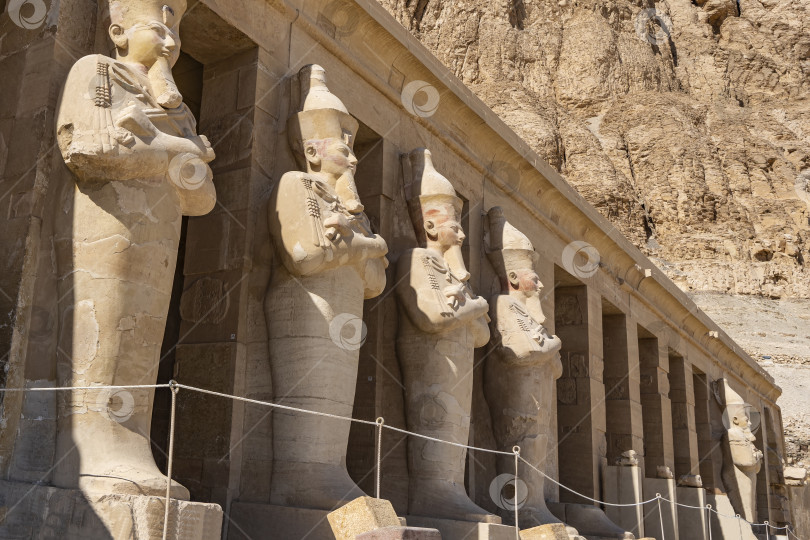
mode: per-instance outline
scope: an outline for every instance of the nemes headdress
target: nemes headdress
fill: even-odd
[[[491,208],[487,213],[488,231],[486,246],[487,255],[498,273],[502,277],[507,277],[510,271],[518,269],[534,268],[539,259],[539,254],[535,251],[531,242],[526,236],[507,221],[502,208],[496,206]]]
[[[340,139],[351,148],[359,126],[359,122],[349,114],[345,106],[339,98],[330,92],[326,84],[326,77],[324,68],[314,63],[303,67],[299,72],[300,93],[300,110],[292,115],[288,121],[288,138],[297,158],[303,157],[303,142],[311,140]]]
[[[185,13],[187,6],[186,0],[111,0],[109,4],[110,20],[112,24],[119,24],[126,27],[136,23],[145,23],[151,21],[161,21],[174,32],[178,32],[181,19]]]

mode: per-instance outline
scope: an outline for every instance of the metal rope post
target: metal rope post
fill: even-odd
[[[514,486],[514,508],[515,530],[515,539],[520,540],[520,533],[518,519],[519,508],[518,507],[518,470],[520,454],[520,447],[516,445],[512,449],[514,456],[515,469]]]
[[[174,380],[170,380],[169,386],[171,393],[171,401],[170,424],[168,456],[167,473],[167,482],[165,502],[164,518],[162,540],[167,540],[168,527],[169,523],[169,516],[171,489],[171,482],[173,462],[173,452],[175,428],[176,398],[179,388]]]
[[[659,516],[659,520],[661,528],[661,532],[662,540],[665,540],[665,534],[662,514],[661,507],[661,495],[660,493],[656,493],[657,504],[658,508]]]
[[[381,449],[382,429],[384,422],[384,418],[379,416],[376,420],[378,433],[377,433],[376,456],[376,498],[380,500],[381,470]]]
[[[766,540],[770,540],[770,536],[769,531],[770,527],[769,522],[768,520],[765,520],[764,523],[766,531]]]
[[[738,521],[738,526],[740,537],[741,538],[743,538],[742,532],[741,519],[741,515],[739,514],[737,514],[735,515]]]
[[[712,536],[711,515],[711,511],[712,507],[711,503],[706,505],[707,514],[708,536],[709,540],[712,540]]]

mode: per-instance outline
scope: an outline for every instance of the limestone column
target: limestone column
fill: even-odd
[[[605,387],[607,427],[607,457],[609,465],[614,465],[626,451],[634,451],[639,455],[643,455],[643,425],[640,386],[639,356],[636,325],[628,323],[626,315],[619,313],[603,315],[604,383]]]
[[[555,322],[557,335],[562,341],[561,357],[563,368],[562,376],[557,380],[558,402],[557,406],[560,465],[560,482],[579,492],[595,498],[599,497],[599,471],[600,461],[606,458],[605,428],[606,418],[604,403],[601,320],[601,297],[592,289],[584,285],[558,287],[555,292]],[[589,503],[565,490],[560,490],[560,502]]]
[[[703,486],[694,476],[699,474],[697,434],[696,429],[695,400],[692,371],[691,365],[681,356],[674,354],[669,355],[672,412],[674,471],[675,477],[679,484],[695,487]]]
[[[693,387],[695,403],[695,427],[697,436],[699,471],[704,488],[711,489],[716,488],[715,477],[720,471],[716,471],[714,456],[719,449],[719,444],[712,436],[711,411],[714,406],[711,399],[711,392],[706,374],[693,371]]]
[[[643,413],[645,474],[647,478],[672,478],[674,465],[674,453],[672,439],[672,424],[671,401],[669,397],[668,354],[666,350],[659,347],[659,340],[644,330],[639,329],[638,349],[641,378],[641,400]]]
[[[636,325],[628,321],[628,317],[603,300],[603,348],[605,363],[604,381],[606,397],[607,435],[607,466],[603,472],[603,500],[624,504],[639,503],[643,498],[642,488],[643,472],[639,458],[643,453],[643,426],[640,396],[640,382],[637,331]],[[606,515],[615,523],[639,537],[644,537],[643,517],[644,507],[619,507],[607,506],[605,510]]]
[[[673,473],[674,459],[671,401],[669,397],[669,359],[667,347],[661,345],[658,339],[645,329],[639,326],[639,350],[641,377],[641,396],[643,415],[645,456],[644,454],[645,474],[643,492],[645,500],[654,497],[659,493],[671,501],[676,501],[676,486]],[[677,506],[672,503],[662,503],[662,520],[657,512],[646,512],[645,517],[645,532],[660,531],[662,522],[667,536],[678,538],[678,515]]]

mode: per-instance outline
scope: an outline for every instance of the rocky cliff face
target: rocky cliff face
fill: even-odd
[[[378,0],[588,200],[688,293],[728,293],[733,310],[716,295],[697,294],[696,301],[756,358],[779,363],[778,382],[785,390],[783,415],[793,461],[809,465],[806,420],[802,415],[808,404],[803,373],[784,372],[791,364],[802,370],[810,363],[810,327],[804,319],[793,317],[795,331],[785,333],[779,313],[810,313],[810,125],[810,1],[792,0]],[[735,320],[724,320],[723,315],[735,313]]]
[[[625,234],[685,290],[800,298],[810,298],[810,273],[806,268],[810,231],[810,3],[793,0],[503,0],[380,0],[406,27]]]

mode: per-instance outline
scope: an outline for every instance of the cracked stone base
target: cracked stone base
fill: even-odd
[[[87,495],[78,490],[14,482],[0,481],[0,539],[56,538],[68,540],[160,540],[162,536],[164,512],[164,499],[159,497],[130,495]],[[222,511],[217,504],[172,500],[169,516],[168,538],[175,540],[193,538],[203,540],[217,540],[221,539]]]

